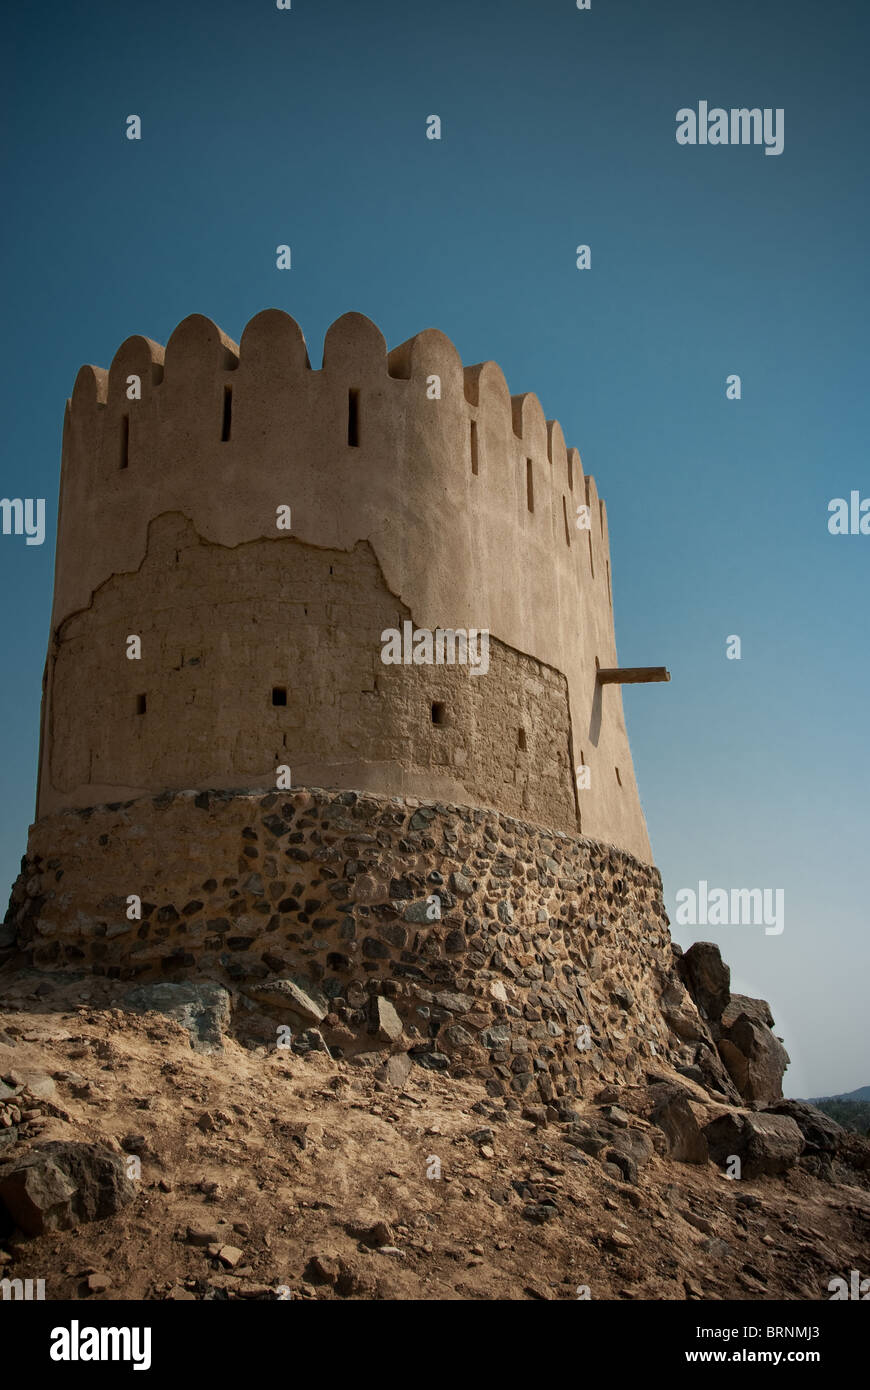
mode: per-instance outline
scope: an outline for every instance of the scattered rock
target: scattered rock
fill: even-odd
[[[616,1227],[607,1237],[605,1243],[607,1246],[618,1251],[630,1249],[634,1248],[635,1242],[627,1233]]]
[[[394,1241],[393,1233],[389,1224],[383,1221],[378,1221],[372,1225],[361,1234],[361,1238],[365,1244],[371,1247],[390,1246]]]
[[[28,1235],[39,1235],[48,1230],[71,1228],[79,1223],[101,1219],[116,1214],[134,1198],[136,1189],[126,1176],[125,1165],[119,1156],[97,1145],[62,1141],[37,1143],[21,1161],[12,1162],[0,1171],[0,1201],[14,1222]]]
[[[430,1070],[437,1071],[448,1071],[450,1062],[447,1055],[430,1049],[428,1045],[423,1045],[420,1049],[414,1048],[410,1050],[409,1055],[414,1063]]]
[[[405,1053],[395,1053],[387,1058],[381,1070],[378,1074],[380,1078],[387,1081],[395,1087],[403,1087],[411,1070],[411,1058]]]
[[[634,1185],[638,1180],[638,1164],[630,1154],[613,1149],[609,1149],[606,1154],[606,1162],[613,1165],[621,1175],[624,1181]]]
[[[10,1083],[14,1095],[23,1090],[27,1092],[29,1096],[41,1100],[53,1101],[58,1098],[57,1086],[51,1076],[37,1069],[17,1065],[14,1072],[7,1074],[7,1079]]]
[[[563,1135],[564,1142],[577,1148],[594,1157],[598,1156],[607,1146],[610,1137],[593,1124],[589,1123],[580,1123],[568,1127]]]
[[[714,1235],[714,1228],[711,1222],[705,1218],[687,1209],[679,1213],[686,1222],[704,1234],[711,1237]]]
[[[370,1031],[374,1032],[381,1040],[389,1042],[397,1042],[403,1035],[403,1024],[396,1010],[390,1001],[380,995],[372,1000],[372,1021]]]
[[[469,1135],[470,1141],[478,1145],[491,1144],[494,1139],[494,1132],[491,1127],[483,1127],[478,1129]]]
[[[547,1116],[547,1108],[543,1105],[530,1105],[523,1107],[521,1114],[521,1118],[542,1126],[546,1125],[548,1121]]]
[[[319,1023],[326,1017],[328,1009],[326,1000],[319,1002],[308,992],[311,988],[307,981],[305,988],[294,979],[286,978],[245,987],[244,993],[256,1003],[293,1014],[305,1021]]]
[[[523,1207],[522,1214],[523,1218],[535,1224],[544,1224],[558,1216],[558,1208],[555,1203],[548,1201],[536,1203],[528,1203]]]
[[[318,1256],[313,1256],[306,1267],[303,1277],[310,1282],[317,1284],[335,1284],[339,1276],[339,1267],[337,1263],[330,1259]]]
[[[204,1247],[220,1242],[220,1233],[216,1225],[206,1224],[188,1225],[186,1237],[187,1244]]]

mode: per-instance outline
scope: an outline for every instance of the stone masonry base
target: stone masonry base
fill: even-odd
[[[289,1026],[297,1046],[327,1046],[333,1054],[375,1062],[399,1057],[458,1076],[483,1077],[491,1094],[547,1101],[641,1078],[657,1057],[674,1065],[687,1058],[662,1019],[662,996],[673,982],[673,960],[658,871],[611,847],[520,821],[494,811],[401,798],[306,788],[283,792],[181,792],[49,816],[33,825],[0,940],[0,959],[49,971],[76,970],[133,982],[208,980],[227,987],[248,1033],[265,1041]]]

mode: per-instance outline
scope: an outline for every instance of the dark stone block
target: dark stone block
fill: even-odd
[[[388,947],[382,942],[376,938],[368,936],[363,939],[362,946],[363,955],[370,958],[381,959],[388,958],[390,954]]]

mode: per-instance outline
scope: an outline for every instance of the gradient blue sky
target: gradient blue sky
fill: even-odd
[[[618,647],[623,664],[668,664],[672,683],[624,690],[636,771],[670,913],[682,886],[784,888],[785,932],[774,938],[758,927],[674,928],[676,940],[717,939],[739,990],[768,998],[793,1060],[785,1090],[795,1096],[846,1091],[868,1083],[867,579],[870,537],[828,535],[827,502],[856,488],[870,497],[867,320],[868,8],[858,1],[598,0],[584,13],[571,0],[297,1],[284,13],[269,0],[185,4],[46,3],[7,10],[2,61],[3,177],[2,495],[46,497],[50,536],[40,549],[0,535],[0,621],[4,674],[0,696],[0,896],[12,884],[33,812],[41,677],[48,634],[63,406],[81,362],[104,365],[132,332],[164,342],[187,313],[207,313],[234,338],[261,307],[282,306],[300,321],[316,365],[327,324],[350,308],[370,315],[393,346],[426,326],[446,331],[467,363],[495,358],[514,392],[533,389],[592,471],[608,506]],[[678,147],[674,113],[703,99],[713,105],[785,108],[785,152],[772,158],[759,147]],[[725,638],[735,632],[744,642],[741,662],[725,660]],[[725,377],[742,375],[743,401],[725,401]],[[578,273],[573,248],[590,243],[593,269]],[[127,114],[143,117],[142,142],[124,138]],[[292,245],[293,270],[275,269],[275,246]],[[443,119],[441,143],[424,138],[430,112]]]

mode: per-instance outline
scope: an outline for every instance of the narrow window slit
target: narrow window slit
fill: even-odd
[[[431,709],[431,719],[433,724],[441,726],[445,725],[447,721],[446,710],[446,705],[442,702],[432,702]]]
[[[121,418],[120,444],[119,465],[120,469],[127,469],[129,462],[129,415],[125,413]]]
[[[566,544],[570,548],[571,544],[569,523],[568,520],[566,500],[565,496],[563,494],[563,513]]]
[[[227,442],[230,440],[232,417],[232,386],[224,386],[221,442]]]
[[[144,693],[136,695],[136,711],[137,715],[142,715],[146,713],[147,705],[147,695]]]
[[[517,732],[517,746],[520,751],[527,751],[527,740],[525,728],[520,727]]]
[[[477,422],[472,420],[470,423],[470,441],[471,463],[471,470],[473,475],[477,476],[479,472],[479,464],[478,443]]]
[[[350,447],[359,447],[359,389],[350,389],[348,395],[348,419],[347,442]]]
[[[287,706],[287,691],[285,687],[273,687],[272,692],[272,706]]]
[[[533,467],[531,458],[527,458],[526,463],[527,504],[528,512],[534,513]]]

